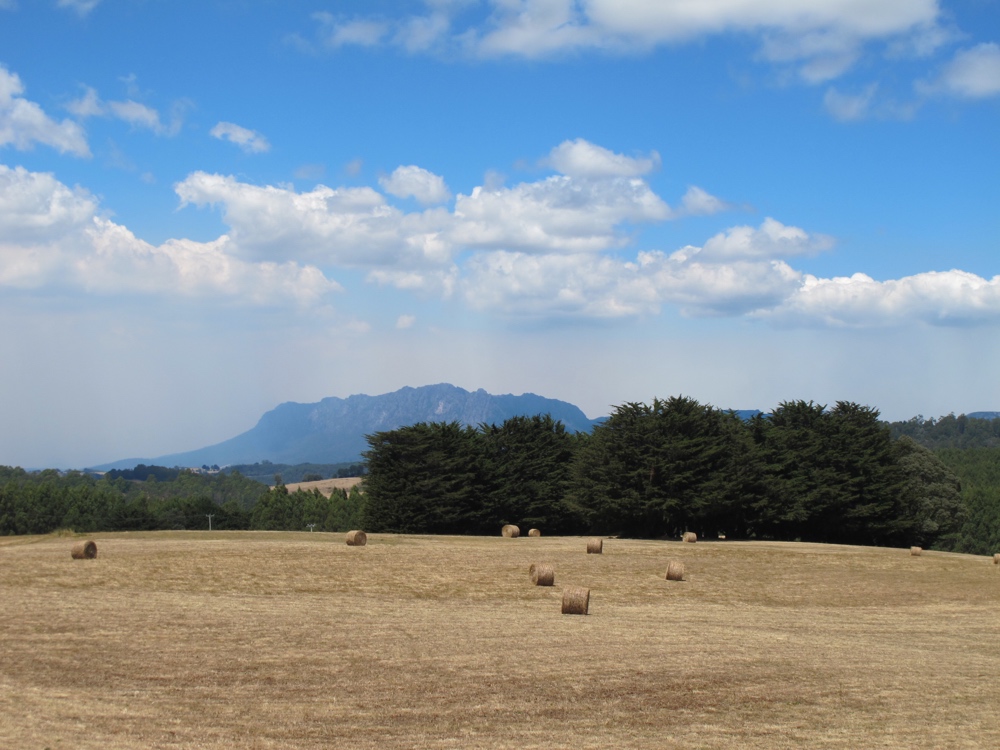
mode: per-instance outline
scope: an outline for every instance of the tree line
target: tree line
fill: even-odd
[[[365,463],[336,469],[367,469],[363,492],[290,492],[273,473],[273,489],[232,469],[208,475],[175,468],[143,466],[98,477],[86,473],[32,472],[0,466],[0,534],[47,533],[64,527],[83,532],[109,530],[200,529],[214,529],[343,530],[475,534],[494,534],[505,523],[542,528],[546,534],[593,533],[654,538],[676,536],[689,529],[709,538],[721,532],[729,538],[774,539],[933,547],[986,555],[1000,548],[1000,421],[950,417],[885,424],[875,409],[841,401],[830,408],[807,401],[784,402],[770,414],[743,418],[684,397],[621,405],[591,433],[572,433],[550,416],[514,417],[499,425],[460,426],[456,423],[424,423],[369,435]],[[290,468],[263,462],[255,470]],[[317,466],[294,467],[306,477]]]
[[[955,551],[977,554],[992,554],[1000,549],[1000,418],[993,416],[976,417],[951,414],[934,419],[920,416],[903,422],[894,422],[887,424],[893,437],[909,438],[934,451],[935,455],[960,479],[962,500],[966,511],[953,547]]]
[[[424,423],[368,436],[366,495],[362,511],[363,526],[370,531],[490,534],[506,523],[542,528],[548,533],[596,533],[648,538],[675,537],[688,530],[710,537],[773,539],[897,546],[954,547],[966,513],[957,477],[933,453],[910,438],[894,439],[874,408],[841,401],[831,408],[805,401],[784,402],[771,413],[747,420],[683,396],[621,405],[589,434],[572,434],[550,416],[515,417],[498,426],[463,427],[456,423]]]
[[[925,418],[919,415],[909,420],[887,423],[893,437],[907,436],[924,446],[935,451],[949,449],[1000,448],[1000,418],[977,418],[962,414],[958,415],[951,414],[937,418]]]
[[[290,492],[282,483],[273,488],[235,472],[208,476],[184,470],[144,466],[137,476],[145,476],[145,480],[129,479],[120,472],[110,472],[99,478],[87,473],[73,472],[63,475],[54,470],[29,473],[20,468],[0,467],[0,535],[49,533],[61,529],[72,529],[78,532],[189,529],[219,529],[302,530],[310,525],[318,531],[346,531],[359,525],[362,496],[356,487],[349,492],[336,488],[328,498],[316,490]]]

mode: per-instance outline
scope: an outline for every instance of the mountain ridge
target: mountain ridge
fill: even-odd
[[[199,449],[151,458],[127,458],[92,468],[99,470],[132,468],[139,463],[172,466],[185,466],[250,464],[265,460],[277,463],[341,463],[357,461],[368,446],[364,436],[373,432],[386,431],[421,422],[458,422],[464,425],[499,424],[511,417],[549,414],[573,432],[588,432],[606,417],[590,419],[574,404],[529,393],[493,395],[481,388],[472,392],[446,383],[418,387],[406,386],[396,391],[376,396],[357,394],[344,398],[328,397],[313,403],[285,402],[263,414],[253,428],[230,439]]]

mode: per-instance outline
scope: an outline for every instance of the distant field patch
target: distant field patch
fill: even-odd
[[[348,477],[346,478],[339,478],[325,479],[316,481],[293,483],[285,485],[290,492],[294,492],[298,489],[308,492],[314,490],[318,490],[327,497],[331,496],[334,489],[342,489],[348,491],[353,487],[361,483],[363,479],[362,477]]]

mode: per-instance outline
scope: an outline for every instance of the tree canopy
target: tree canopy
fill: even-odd
[[[757,415],[747,420],[680,395],[651,403],[624,403],[589,435],[569,435],[552,417],[514,418],[501,425],[480,425],[479,430],[452,424],[423,423],[369,436],[368,470],[363,520],[369,530],[456,533],[493,533],[506,522],[547,528],[554,532],[588,532],[644,537],[677,536],[688,529],[708,537],[723,531],[730,538],[792,539],[860,544],[896,545],[950,543],[964,519],[964,507],[957,497],[958,480],[936,456],[913,443],[896,442],[875,408],[840,401],[832,407],[805,401],[784,402],[770,415]]]

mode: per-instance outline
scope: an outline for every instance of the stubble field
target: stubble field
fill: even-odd
[[[587,555],[585,538],[483,538],[370,535],[367,547],[347,547],[342,534],[243,532],[167,532],[92,535],[100,550],[96,560],[71,560],[72,536],[0,538],[0,748],[607,748],[1000,748],[1000,569],[989,558],[905,550],[799,544],[606,540],[603,555]],[[560,615],[561,590],[575,584],[592,589],[589,616]],[[534,561],[555,565],[555,587],[532,587],[527,570]],[[663,580],[670,559],[684,561],[686,581]]]
[[[289,492],[294,492],[299,489],[308,492],[314,490],[318,490],[327,497],[331,496],[334,489],[342,489],[348,491],[353,487],[361,483],[363,479],[362,477],[349,477],[345,478],[332,478],[307,482],[291,483],[285,485]]]

